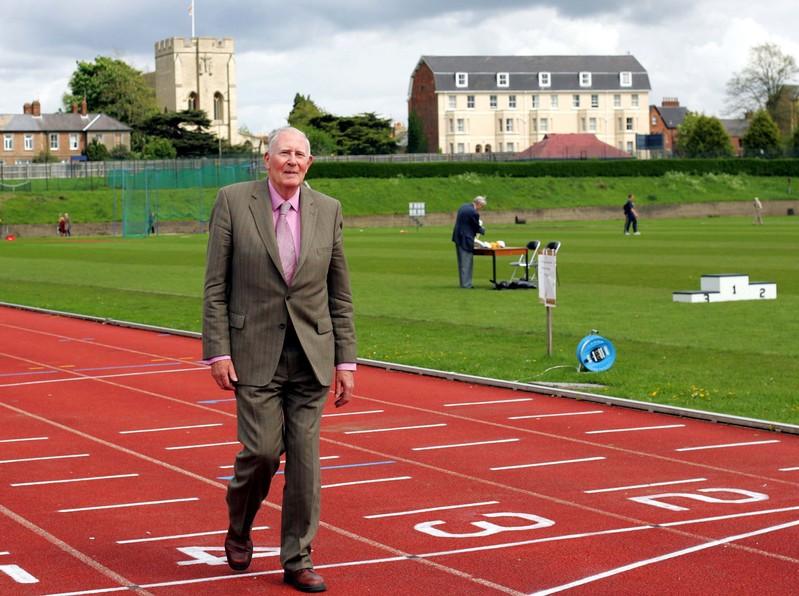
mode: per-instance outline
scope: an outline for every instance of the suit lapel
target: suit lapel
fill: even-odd
[[[296,270],[295,275],[300,269],[307,258],[314,236],[317,218],[317,207],[313,195],[308,189],[303,186],[300,191],[300,199],[301,247]]]
[[[257,231],[261,239],[269,256],[277,268],[283,273],[275,233],[271,205],[271,201],[266,180],[263,183],[258,185],[255,192],[251,195],[250,208]]]

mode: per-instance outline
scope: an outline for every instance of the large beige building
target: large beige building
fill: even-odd
[[[635,151],[636,134],[649,134],[649,95],[651,88],[647,72],[632,55],[614,56],[422,56],[411,77],[408,105],[410,118],[413,113],[420,121],[429,152],[450,153],[518,152],[541,140],[549,133],[594,133],[599,140],[630,153]]]
[[[234,144],[242,142],[238,131],[236,72],[234,54],[234,41],[230,38],[219,39],[207,37],[188,38],[174,37],[159,41],[155,45],[155,72],[148,75],[155,87],[157,103],[162,110],[177,111],[188,109],[200,109],[205,111],[211,121],[211,132]]]

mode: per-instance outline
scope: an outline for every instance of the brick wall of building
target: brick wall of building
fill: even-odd
[[[417,68],[413,75],[411,91],[408,103],[409,117],[412,112],[420,118],[424,136],[427,142],[427,152],[435,152],[439,150],[439,132],[438,128],[439,122],[437,97],[435,91],[435,80],[432,72],[427,64],[421,63]]]

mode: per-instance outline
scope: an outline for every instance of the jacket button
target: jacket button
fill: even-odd
[[[283,330],[286,328],[286,324],[282,323],[280,325],[279,323],[279,327],[282,331]]]

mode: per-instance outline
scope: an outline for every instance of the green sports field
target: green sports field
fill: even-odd
[[[554,311],[554,356],[546,357],[545,312],[534,290],[496,291],[489,289],[490,258],[475,259],[475,290],[459,290],[449,227],[400,230],[395,228],[347,229],[346,244],[352,275],[361,357],[512,380],[599,384],[594,392],[796,424],[799,420],[799,217],[772,217],[762,226],[752,226],[750,218],[713,218],[643,221],[641,237],[621,235],[621,222],[562,222],[492,227],[487,238],[519,246],[531,239],[560,240],[558,304]],[[0,300],[190,330],[199,331],[205,237],[161,237],[144,239],[80,238],[19,239],[0,243]],[[753,280],[777,282],[778,300],[696,304],[673,303],[671,293],[676,290],[698,290],[700,274],[745,273]],[[604,373],[577,373],[575,351],[578,341],[593,329],[612,340],[618,351],[616,366]],[[499,274],[510,276],[509,258],[498,261]]]

